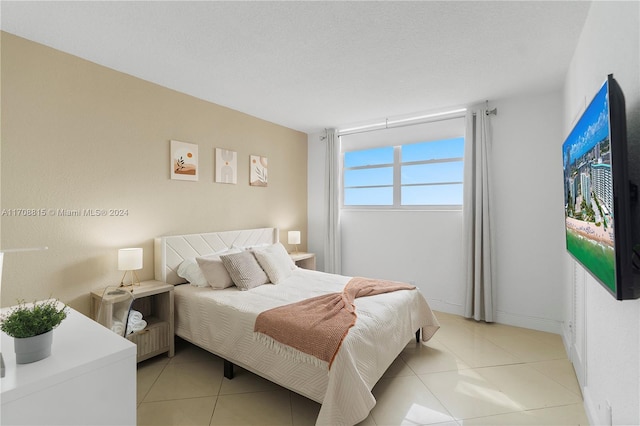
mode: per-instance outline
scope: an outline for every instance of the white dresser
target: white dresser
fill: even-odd
[[[0,425],[136,425],[136,345],[119,336],[75,310],[69,308],[69,315],[54,331],[51,357],[31,364],[16,365],[13,338],[1,333],[1,350],[5,365],[5,377],[0,379],[1,402]]]

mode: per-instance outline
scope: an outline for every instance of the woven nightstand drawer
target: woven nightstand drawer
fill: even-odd
[[[143,330],[127,336],[127,339],[131,341],[137,345],[137,355],[138,361],[143,360],[167,351],[170,345],[168,332],[169,324],[164,321],[154,321],[151,317],[148,321],[148,326]]]

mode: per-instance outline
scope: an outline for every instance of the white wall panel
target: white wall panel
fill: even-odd
[[[584,322],[576,321],[574,332],[576,336],[573,351],[577,351],[580,358],[574,361],[577,370],[584,369],[583,392],[586,412],[592,424],[640,424],[640,332],[640,300],[620,302],[616,300],[579,266],[575,277],[579,283],[584,276],[584,298],[579,291],[573,302],[579,315],[584,312]],[[631,179],[638,182],[640,177],[640,120],[640,2],[593,2],[567,75],[564,90],[564,134],[568,133],[577,115],[596,92],[608,74],[613,73],[625,94],[630,148],[628,159],[635,166],[631,168]],[[574,284],[569,280],[564,284],[569,288]],[[640,221],[640,215],[635,214],[635,220]]]

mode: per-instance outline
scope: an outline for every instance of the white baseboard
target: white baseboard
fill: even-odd
[[[583,386],[586,382],[584,375],[586,370],[582,360],[576,349],[572,344],[572,339],[571,330],[563,326],[563,331],[561,335],[565,349],[573,366],[574,371],[583,397],[583,403],[589,424],[593,425],[598,424],[597,406],[594,406],[588,387]]]
[[[586,389],[586,376],[585,378],[586,371],[586,367],[584,364],[584,362],[575,347],[571,346],[569,353],[571,361],[573,365],[577,380],[582,390]]]
[[[570,334],[570,331],[565,328],[567,327],[562,327],[562,331],[561,336],[565,350],[567,354],[571,354],[571,344],[572,338]],[[571,356],[569,356],[569,357],[571,361]]]
[[[503,324],[547,332],[563,335],[563,322],[560,321],[509,313],[502,311],[496,311],[495,322]],[[433,310],[456,315],[464,316],[464,306],[437,299],[429,299],[429,305]],[[565,341],[565,347],[568,347],[566,343]]]
[[[450,303],[451,302],[444,301],[437,299],[429,299],[428,302],[432,310],[451,314],[456,315],[464,316],[464,308],[462,305]]]
[[[607,426],[612,424],[608,421],[604,423],[601,420],[598,415],[598,410],[597,406],[593,401],[591,397],[589,387],[582,388],[583,399],[583,403],[585,410],[585,414],[587,415],[588,421],[590,425],[596,425]]]
[[[563,322],[561,321],[548,319],[517,314],[501,311],[496,311],[496,322],[503,324],[547,332],[558,334],[562,335],[562,328]]]

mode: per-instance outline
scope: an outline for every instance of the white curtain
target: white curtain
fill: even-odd
[[[325,184],[325,215],[326,221],[325,228],[326,232],[324,246],[324,268],[325,272],[339,274],[341,273],[341,247],[340,222],[340,139],[335,129],[327,129],[326,147],[325,170],[326,179]]]
[[[464,250],[463,260],[466,272],[466,284],[465,317],[490,322],[494,322],[492,255],[490,196],[490,159],[491,145],[489,129],[489,121],[486,109],[468,110],[466,119],[467,125],[465,142],[464,165],[463,233],[464,237]]]

